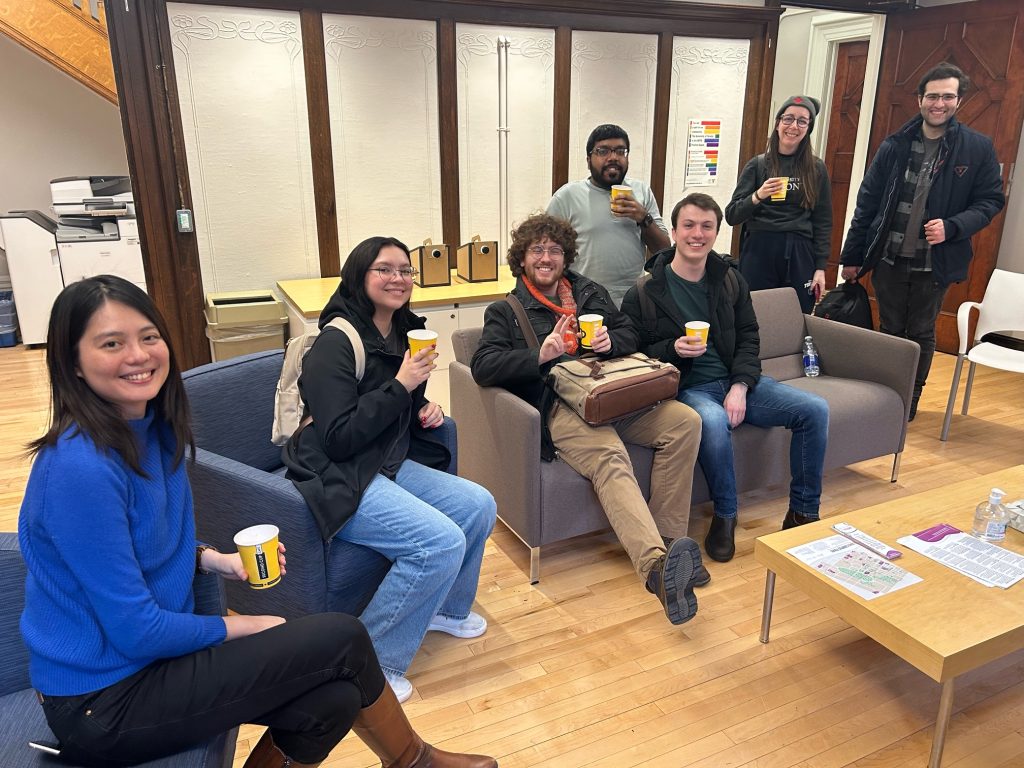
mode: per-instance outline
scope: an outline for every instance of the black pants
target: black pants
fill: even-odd
[[[68,697],[44,697],[42,709],[67,758],[86,765],[125,766],[180,752],[245,722],[269,726],[276,745],[288,756],[300,763],[320,763],[347,733],[361,709],[378,700],[386,683],[367,632],[358,620],[343,614],[320,614],[296,619],[274,628],[181,657],[158,661],[117,683],[94,693]]]
[[[935,326],[948,286],[940,286],[935,282],[931,271],[910,271],[908,259],[897,259],[895,267],[881,260],[872,272],[872,284],[878,306],[881,332],[915,341],[920,345],[920,354],[913,395],[915,400],[919,398],[929,373],[936,345]]]
[[[808,290],[807,284],[813,277],[815,270],[813,243],[809,238],[792,232],[776,232],[754,231],[744,236],[740,257],[740,271],[753,291],[791,286],[795,289],[803,312],[810,313],[814,305],[814,294]]]

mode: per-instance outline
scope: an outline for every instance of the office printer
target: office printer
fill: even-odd
[[[22,339],[25,344],[45,343],[50,310],[54,300],[64,286],[93,275],[114,274],[125,278],[145,290],[146,285],[133,198],[128,177],[122,176],[61,177],[50,182],[52,207],[56,220],[38,211],[13,211],[0,217],[0,245],[6,252],[13,291],[18,308]]]

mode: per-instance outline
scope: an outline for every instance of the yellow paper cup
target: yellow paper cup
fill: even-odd
[[[279,529],[275,525],[263,524],[244,529],[235,535],[234,542],[241,557],[243,565],[247,573],[250,587],[256,589],[265,589],[276,585],[281,579],[280,566],[278,555]]]
[[[633,198],[633,189],[628,185],[612,185],[610,192],[610,204],[614,204],[617,198]],[[613,216],[614,214],[614,208],[613,210]]]
[[[593,337],[597,329],[603,326],[603,316],[598,314],[587,314],[579,316],[579,326],[582,333],[581,346],[588,349],[592,348]]]
[[[778,177],[783,181],[782,188],[777,192],[772,194],[770,198],[772,200],[779,201],[783,201],[786,199],[789,185],[789,177]]]
[[[414,356],[421,350],[428,347],[436,346],[438,338],[438,332],[424,329],[416,329],[408,332],[408,343],[410,352],[410,356]]]
[[[710,326],[709,322],[701,321],[690,321],[685,324],[686,336],[700,336],[702,343],[707,344]]]

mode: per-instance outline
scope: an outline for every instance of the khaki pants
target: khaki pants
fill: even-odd
[[[686,536],[691,502],[692,478],[701,436],[701,421],[696,412],[679,402],[669,401],[641,414],[599,427],[590,426],[569,408],[558,402],[553,406],[549,419],[551,437],[561,459],[590,481],[615,532],[641,578],[645,579],[658,558],[666,552],[662,537],[677,538]],[[624,442],[654,448],[650,504],[646,502],[636,480]]]

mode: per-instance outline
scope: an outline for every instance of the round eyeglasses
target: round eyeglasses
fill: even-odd
[[[791,125],[795,123],[798,127],[805,128],[810,124],[810,120],[806,118],[800,117],[798,118],[792,115],[785,115],[780,118],[780,122],[785,125]]]
[[[564,255],[564,249],[557,245],[546,247],[536,245],[528,248],[527,250],[529,254],[537,258],[541,257],[546,253],[554,257],[559,257]]]
[[[382,266],[378,267],[372,267],[368,269],[377,273],[383,281],[391,281],[396,275],[405,280],[412,280],[419,274],[418,270],[411,268],[402,268],[396,269],[390,266]]]

